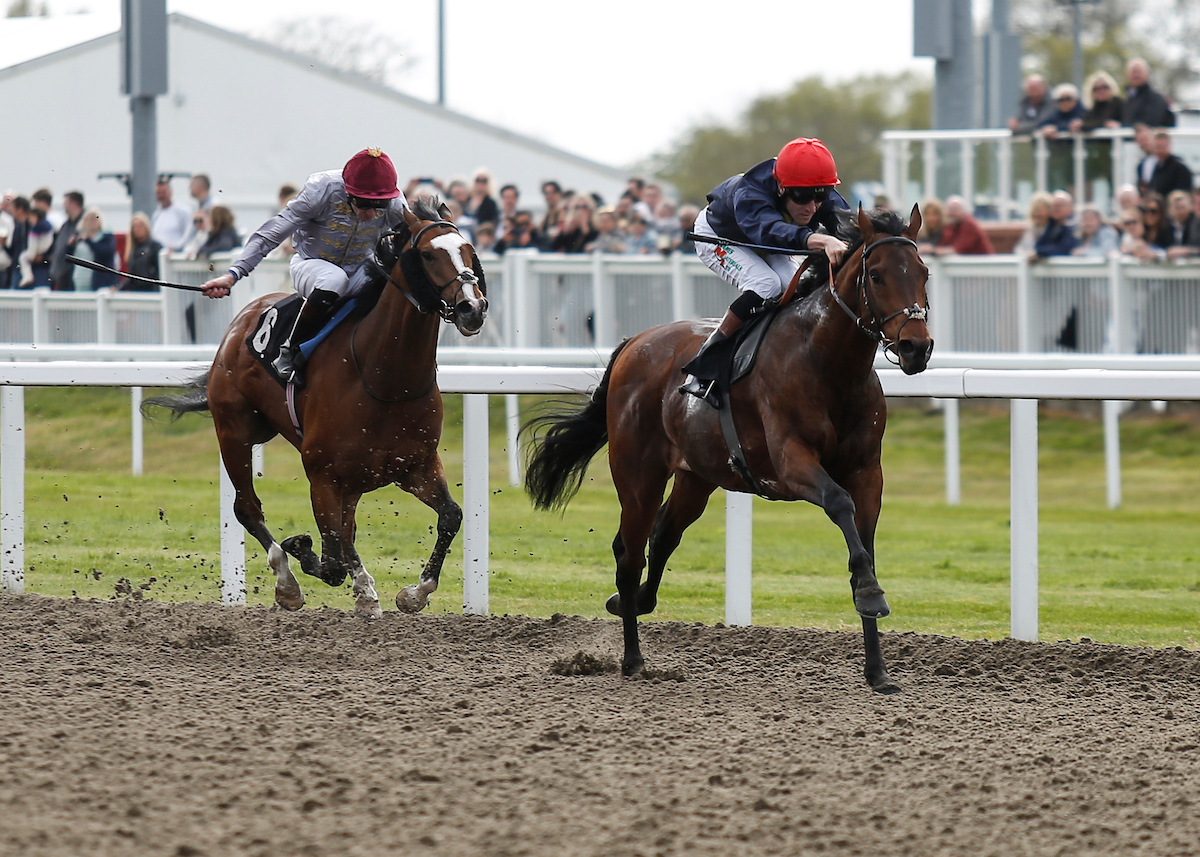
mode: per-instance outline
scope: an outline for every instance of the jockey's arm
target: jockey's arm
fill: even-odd
[[[204,295],[210,298],[223,298],[229,294],[236,280],[234,276],[231,272],[227,273],[209,280],[202,287],[202,291]]]
[[[847,245],[842,241],[834,236],[823,233],[813,232],[807,238],[807,250],[823,250],[832,264],[836,265],[840,263],[847,249]]]

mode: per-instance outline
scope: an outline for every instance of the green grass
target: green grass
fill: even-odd
[[[145,476],[129,476],[130,399],[124,390],[30,389],[27,393],[27,590],[57,596],[112,598],[123,580],[146,598],[213,601],[219,598],[217,450],[210,421],[200,415],[146,425]],[[1102,430],[1099,419],[1044,411],[1040,420],[1040,619],[1042,639],[1080,638],[1128,644],[1200,646],[1200,546],[1195,542],[1200,513],[1200,427],[1192,419],[1137,412],[1122,420],[1123,507],[1106,509]],[[892,409],[884,450],[885,496],[877,537],[878,572],[894,610],[885,628],[993,639],[1007,635],[1009,622],[1008,409],[1001,405],[965,403],[962,409],[962,504],[951,508],[944,503],[941,415],[910,407]],[[596,458],[582,489],[563,515],[533,512],[523,492],[507,484],[501,400],[492,403],[490,604],[493,613],[603,615],[603,600],[614,590],[611,546],[619,511],[603,453]],[[841,629],[857,627],[847,582],[845,543],[821,510],[805,504],[754,501],[754,622]],[[433,513],[397,488],[368,494],[359,507],[358,549],[377,580],[386,608],[397,590],[415,579],[432,545]],[[724,502],[720,491],[669,562],[656,619],[718,623],[724,615]],[[293,448],[277,439],[267,447],[265,474],[258,484],[270,525],[279,536],[314,531],[306,481]],[[448,396],[443,456],[456,498],[461,494],[461,397]],[[273,584],[261,548],[252,541],[246,546],[250,603],[270,604]],[[461,554],[456,548],[447,562],[441,588],[429,610],[458,611],[461,605]],[[310,605],[350,606],[349,592],[302,579]]]

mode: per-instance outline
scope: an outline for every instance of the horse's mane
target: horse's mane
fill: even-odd
[[[838,222],[836,236],[848,244],[848,250],[844,258],[847,258],[864,243],[857,222],[857,212],[849,209],[840,209],[835,211],[835,216]],[[909,223],[898,213],[889,209],[877,208],[866,212],[876,232],[884,235],[899,236]]]

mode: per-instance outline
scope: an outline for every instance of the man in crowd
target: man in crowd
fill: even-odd
[[[1126,67],[1126,76],[1127,86],[1125,102],[1122,113],[1122,121],[1125,126],[1131,127],[1140,123],[1159,128],[1176,126],[1176,117],[1167,99],[1150,85],[1150,68],[1145,59],[1139,57],[1129,60]]]
[[[63,198],[63,209],[66,216],[63,223],[56,233],[50,254],[50,268],[51,288],[56,291],[74,291],[75,287],[73,279],[75,266],[66,260],[66,255],[74,253],[77,231],[84,208],[84,196],[78,191],[68,191]]]
[[[1167,228],[1163,233],[1170,237],[1166,247],[1167,259],[1191,258],[1200,255],[1200,220],[1193,211],[1191,193],[1183,189],[1172,191],[1167,198],[1167,209],[1168,213]]]
[[[1174,190],[1183,190],[1191,192],[1193,185],[1193,176],[1191,170],[1182,159],[1172,153],[1171,149],[1172,141],[1169,133],[1163,129],[1153,132],[1153,152],[1157,160],[1148,185],[1149,190],[1156,192],[1167,198]]]
[[[181,248],[191,226],[191,212],[184,206],[174,203],[169,179],[161,176],[156,184],[155,193],[158,206],[151,216],[151,227],[152,237],[168,250],[177,250]]]
[[[991,242],[979,223],[969,211],[965,197],[954,195],[946,199],[945,210],[946,223],[934,252],[938,255],[952,254],[969,255],[988,255],[994,252]]]
[[[1051,203],[1051,214],[1045,229],[1035,244],[1035,257],[1040,258],[1070,255],[1079,243],[1071,222],[1074,206],[1073,197],[1067,192],[1062,190],[1054,192]]]
[[[1041,75],[1033,74],[1026,78],[1023,84],[1024,96],[1020,104],[1018,115],[1009,119],[1009,127],[1014,134],[1025,135],[1031,134],[1047,120],[1056,111],[1056,105],[1048,96],[1048,89],[1045,79]]]

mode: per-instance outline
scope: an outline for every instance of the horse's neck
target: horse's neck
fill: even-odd
[[[412,394],[427,386],[436,368],[436,351],[440,321],[439,316],[422,313],[395,287],[388,283],[373,309],[359,323],[354,335],[355,360],[368,387],[379,395],[394,398]]]
[[[872,370],[877,343],[861,329],[853,316],[862,317],[864,311],[858,280],[861,270],[861,252],[857,251],[831,281],[838,296],[851,313],[838,303],[828,284],[823,287],[819,298],[821,313],[811,336],[816,361],[824,371],[845,378],[866,378]]]

